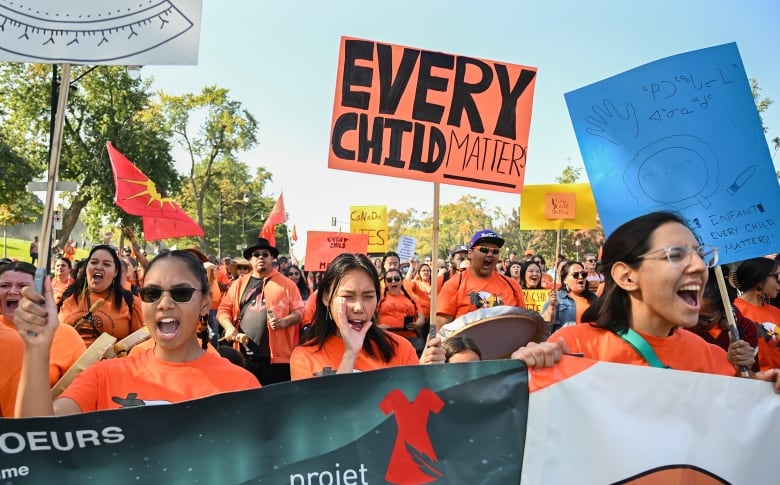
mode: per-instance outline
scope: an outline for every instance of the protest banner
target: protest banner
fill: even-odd
[[[591,229],[597,227],[595,200],[588,184],[546,184],[544,185],[526,185],[521,196],[520,213],[520,227],[524,230],[578,229]]]
[[[686,218],[703,243],[718,247],[722,264],[777,252],[780,205],[780,188],[742,61],[735,42],[676,55],[641,66],[566,94],[565,97],[606,236],[627,220],[655,210],[673,210]]]
[[[368,235],[336,232],[308,231],[305,262],[305,267],[306,271],[325,271],[332,260],[341,253],[354,253],[367,254],[368,240]]]
[[[522,289],[526,308],[537,312],[541,314],[542,308],[550,293],[550,289]]]
[[[617,483],[638,485],[695,484],[728,484],[775,483],[777,473],[774,461],[761,458],[780,446],[780,398],[772,391],[772,384],[763,381],[666,369],[591,361],[583,358],[564,357],[561,363],[554,368],[531,372],[529,407],[521,484],[553,485],[570,483],[595,484]]]
[[[60,483],[265,483],[297,485],[390,483],[394,484],[459,483],[494,485],[517,483],[552,485],[564,483],[774,483],[777,469],[770,452],[780,448],[780,402],[770,383],[748,379],[594,361],[566,355],[555,368],[528,371],[515,359],[447,365],[410,366],[276,384],[260,389],[223,394],[172,405],[143,405],[122,409],[51,418],[0,419],[0,481],[17,484]]]
[[[535,68],[347,37],[341,38],[332,123],[328,166],[335,169],[466,186],[515,193],[522,192],[536,72]]]
[[[17,484],[64,483],[218,483],[222,484],[261,483],[300,485],[475,483],[502,485],[518,482],[524,444],[528,396],[527,373],[518,361],[494,361],[463,365],[408,366],[355,374],[330,376],[277,384],[260,389],[224,394],[173,405],[147,405],[57,418],[0,419],[0,480]]]
[[[350,232],[356,234],[366,234],[368,237],[368,253],[385,253],[388,249],[388,231],[387,206],[350,206]]]

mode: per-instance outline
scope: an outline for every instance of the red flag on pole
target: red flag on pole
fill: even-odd
[[[267,239],[272,246],[276,247],[275,234],[275,226],[282,223],[286,222],[286,215],[283,198],[283,194],[281,194],[274,205],[258,236]]]
[[[297,229],[295,225],[293,225],[291,236],[292,241],[297,242],[298,238],[297,231]]]
[[[116,204],[129,214],[141,216],[143,220],[144,238],[149,241],[175,237],[196,236],[203,236],[205,231],[177,204],[158,190],[156,184],[151,180],[122,154],[114,148],[110,141],[106,143],[113,173],[116,190],[114,199]]]

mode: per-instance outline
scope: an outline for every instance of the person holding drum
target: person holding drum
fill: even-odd
[[[202,263],[188,251],[173,250],[161,253],[148,264],[141,294],[143,316],[155,345],[122,358],[105,359],[92,365],[79,374],[57,399],[52,401],[47,374],[47,365],[54,335],[59,327],[50,281],[46,279],[43,297],[30,286],[22,290],[23,297],[13,321],[24,341],[24,354],[16,413],[20,417],[63,415],[143,405],[180,402],[220,393],[256,388],[260,385],[251,373],[212,352],[202,349],[196,337],[200,317],[208,313],[211,301],[206,273]]]
[[[359,372],[395,366],[414,365],[419,363],[416,351],[407,339],[383,330],[377,324],[380,287],[378,274],[370,259],[360,254],[342,253],[334,259],[325,272],[317,295],[314,317],[310,328],[302,337],[301,343],[293,349],[290,362],[292,380],[335,374]]]
[[[474,233],[467,254],[471,264],[469,268],[450,278],[443,286],[437,301],[436,318],[437,330],[461,315],[482,308],[507,305],[525,308],[522,291],[518,282],[496,271],[496,263],[505,240],[489,229],[484,229]]]
[[[540,352],[531,345],[517,350],[512,356],[532,367],[549,367],[555,364],[562,354],[570,351],[582,354],[586,358],[611,362],[735,376],[738,370],[729,360],[724,349],[708,343],[688,330],[698,324],[703,292],[708,279],[708,269],[717,265],[717,248],[699,244],[696,237],[679,214],[668,212],[653,212],[628,221],[616,229],[605,242],[602,253],[605,282],[603,296],[591,305],[582,316],[583,324],[563,328],[554,333],[546,344],[559,347]],[[780,392],[780,372],[773,370],[754,374],[757,378],[774,382],[776,392]]]

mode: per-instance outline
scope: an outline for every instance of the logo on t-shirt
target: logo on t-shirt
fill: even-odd
[[[437,467],[438,460],[427,430],[427,424],[430,413],[438,414],[444,406],[444,402],[431,389],[423,388],[411,403],[399,389],[391,390],[380,403],[379,408],[386,414],[393,413],[398,427],[398,432],[386,473],[385,478],[388,482],[396,485],[423,484],[440,480],[445,474]]]
[[[472,292],[468,294],[470,299],[470,303],[474,305],[477,309],[482,308],[492,307],[504,305],[504,303],[501,297],[484,291],[478,292]]]
[[[146,400],[138,399],[137,393],[129,393],[126,398],[122,398],[118,396],[113,396],[112,401],[120,405],[120,408],[125,408],[147,406],[157,405],[172,404],[170,401],[164,400]]]

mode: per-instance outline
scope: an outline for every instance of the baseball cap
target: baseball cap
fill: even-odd
[[[504,243],[504,239],[499,236],[493,231],[489,229],[484,229],[479,231],[474,234],[471,240],[470,247],[472,248],[481,242],[493,243],[499,247],[502,247]]]
[[[460,244],[462,245],[457,245],[453,247],[449,255],[451,259],[456,253],[462,252],[467,253],[469,249],[467,246]]]

